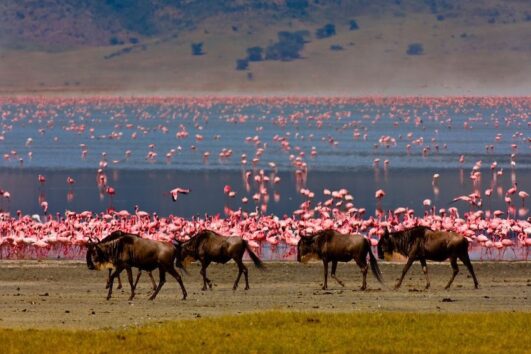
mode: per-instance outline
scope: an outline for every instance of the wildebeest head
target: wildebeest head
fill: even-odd
[[[182,269],[187,274],[186,267],[192,260],[188,253],[189,253],[186,242],[181,241],[177,239],[173,239],[172,243],[176,251],[175,265],[176,267]]]
[[[385,228],[384,233],[381,237],[379,241],[377,246],[378,256],[380,259],[384,259],[386,254],[391,255],[392,254],[394,250],[393,243],[391,239],[390,234],[387,228]]]
[[[308,262],[311,258],[318,258],[316,246],[316,236],[312,237],[301,237],[298,243],[297,248],[297,261],[304,263]]]
[[[93,270],[99,270],[109,268],[113,268],[113,266],[108,255],[102,248],[99,244],[91,240],[87,243],[87,247],[86,260],[88,269]]]

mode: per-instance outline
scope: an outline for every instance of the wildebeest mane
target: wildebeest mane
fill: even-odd
[[[412,247],[416,242],[419,246],[423,246],[419,249],[422,249],[425,241],[425,232],[428,230],[432,230],[428,227],[422,226],[416,226],[412,228],[407,230],[394,232],[390,232],[389,235],[393,243],[394,249],[400,253],[404,255],[408,255]]]
[[[333,229],[327,229],[319,231],[318,231],[309,237],[315,240],[316,240],[317,245],[320,249],[321,248],[323,244],[330,240],[333,236],[335,232]]]

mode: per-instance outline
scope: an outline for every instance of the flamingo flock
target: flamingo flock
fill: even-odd
[[[109,198],[107,212],[73,211],[51,214],[50,210],[60,210],[46,200],[46,172],[37,173],[38,204],[43,214],[30,216],[18,211],[13,216],[9,202],[18,196],[0,182],[0,257],[7,258],[48,257],[51,253],[75,259],[89,237],[100,239],[117,229],[158,240],[184,239],[205,228],[227,235],[243,236],[255,248],[283,244],[292,248],[302,236],[327,228],[334,228],[343,233],[362,233],[375,245],[385,227],[395,231],[418,225],[464,234],[488,258],[504,257],[508,250],[516,257],[527,258],[531,229],[525,201],[530,195],[516,183],[515,170],[531,168],[530,97],[430,98],[352,98],[236,97],[52,98],[19,97],[0,99],[0,152],[3,156],[2,168],[48,168],[81,167],[95,170],[100,199]],[[107,175],[115,169],[155,168],[237,169],[242,171],[243,191],[226,184],[222,189],[227,202],[222,214],[187,219],[176,215],[161,216],[153,212],[116,210],[113,202],[116,197],[127,198]],[[425,198],[420,206],[405,206],[386,211],[382,206],[392,191],[365,191],[376,199],[375,213],[353,203],[356,196],[345,188],[310,191],[307,181],[313,170],[355,167],[373,169],[376,176],[382,171],[395,167],[458,168],[462,182],[468,178],[472,186],[470,193],[453,197],[451,204],[438,209],[430,198]],[[303,200],[297,209],[281,217],[268,214],[269,199],[280,200],[280,195],[274,187],[284,182],[278,175],[279,170],[293,172],[296,190]],[[184,187],[173,187],[167,193],[175,203],[186,203],[186,199],[200,196],[201,191]],[[504,198],[506,208],[490,210],[491,197],[497,194]],[[68,200],[72,200],[78,183],[73,177],[67,176]],[[512,186],[505,191],[498,179],[507,171],[511,172]],[[431,183],[434,197],[440,194],[439,173],[434,173]],[[249,212],[242,207],[254,201],[257,210]],[[481,190],[482,179],[490,181],[487,190]],[[464,172],[468,164],[473,164],[467,177]],[[413,207],[424,209],[416,215]]]

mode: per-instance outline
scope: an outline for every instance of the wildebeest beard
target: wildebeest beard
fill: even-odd
[[[87,262],[87,267],[92,270],[114,269],[113,257],[117,252],[117,244],[114,240],[110,242],[96,245],[90,245],[87,250],[86,260]]]

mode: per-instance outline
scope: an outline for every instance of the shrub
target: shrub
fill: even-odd
[[[286,5],[289,9],[298,10],[305,10],[309,5],[308,1],[306,0],[286,0]]]
[[[195,42],[197,43],[192,43],[191,46],[192,51],[192,55],[197,56],[203,55],[204,54],[203,49],[203,43],[201,42]]]
[[[109,41],[110,45],[120,45],[125,44],[123,43],[125,42],[120,39],[114,36],[112,37],[111,37]]]
[[[350,24],[349,30],[350,29],[352,31],[354,30],[358,30],[359,28],[359,26],[356,20],[352,19],[349,24]]]
[[[300,58],[300,51],[303,49],[305,42],[304,36],[309,32],[305,31],[290,32],[288,31],[282,31],[278,33],[278,42],[272,44],[266,48],[266,52],[265,56],[266,60],[277,60],[288,61]]]
[[[248,61],[253,62],[262,61],[263,59],[263,48],[262,48],[258,46],[254,46],[256,47],[247,48],[247,52],[248,56],[247,57]]]
[[[249,63],[247,59],[237,59],[236,62],[236,70],[243,71],[248,69],[249,65]]]
[[[335,35],[336,33],[335,25],[331,23],[329,23],[322,27],[317,29],[316,32],[316,37],[319,39],[327,38]]]
[[[424,51],[423,49],[423,45],[420,43],[411,43],[413,44],[409,44],[407,51],[406,50],[407,55],[422,55]]]
[[[344,49],[341,45],[337,44],[334,44],[330,46],[330,50],[335,51],[340,51]]]

